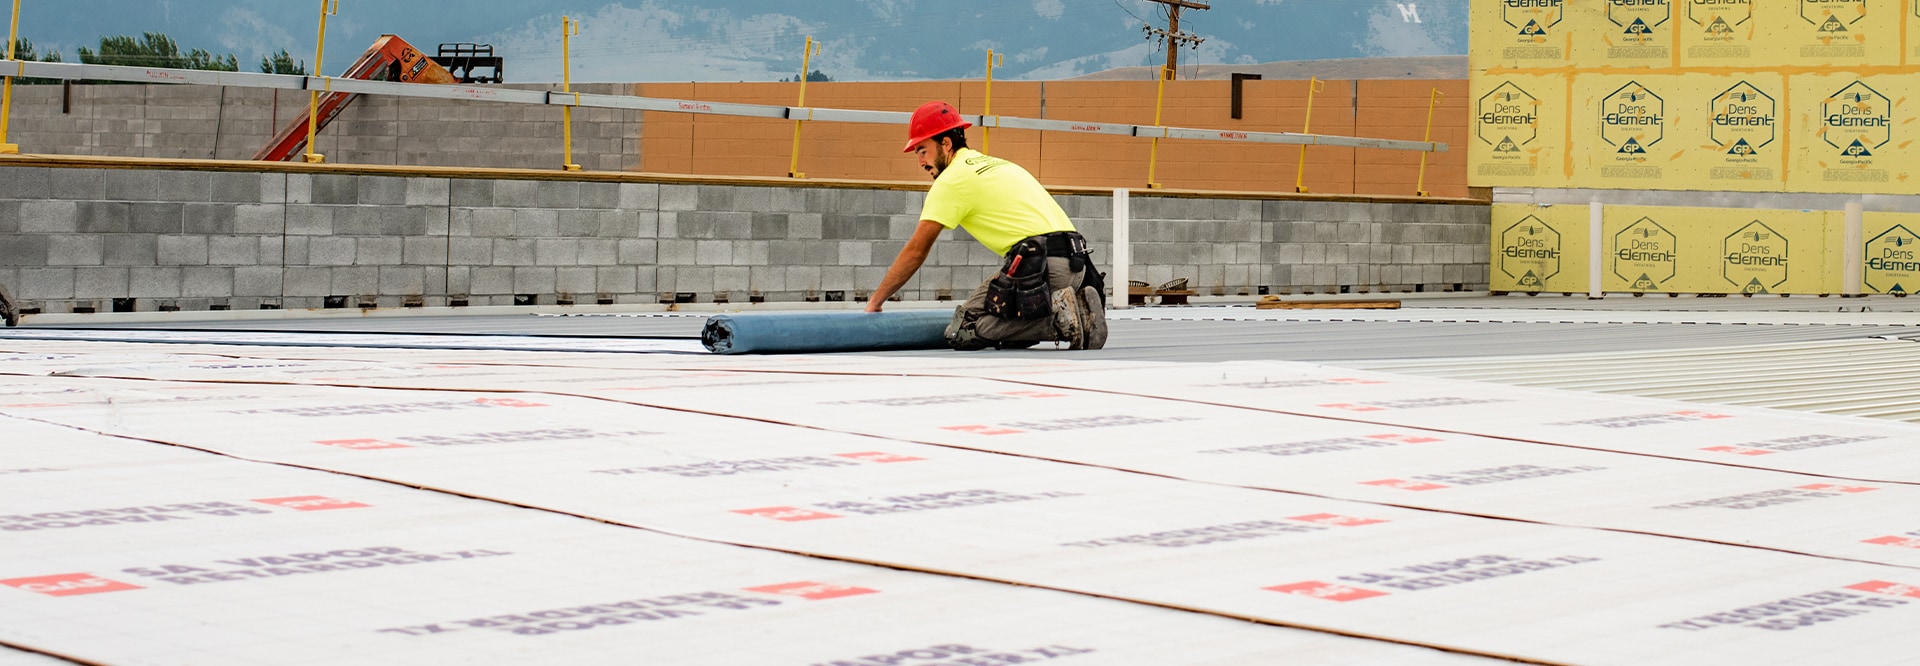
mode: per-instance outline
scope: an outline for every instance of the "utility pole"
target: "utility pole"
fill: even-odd
[[[1164,30],[1149,26],[1143,28],[1149,39],[1159,38],[1166,48],[1168,57],[1164,77],[1170,79],[1175,77],[1178,49],[1185,45],[1198,46],[1205,39],[1191,33],[1182,33],[1179,28],[1180,15],[1183,8],[1202,10],[1210,9],[1209,5],[1189,0],[1147,0],[1151,2],[1168,5],[1169,27]]]

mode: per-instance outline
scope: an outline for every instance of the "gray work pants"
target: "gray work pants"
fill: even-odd
[[[988,283],[983,282],[957,310],[946,331],[946,338],[957,349],[978,349],[1003,343],[1029,343],[1061,340],[1051,317],[1026,320],[1005,319],[987,314],[984,307]],[[1049,290],[1056,290],[1069,287],[1077,289],[1084,284],[1085,271],[1093,268],[1090,261],[1082,271],[1072,271],[1070,259],[1062,257],[1048,257],[1047,262]]]

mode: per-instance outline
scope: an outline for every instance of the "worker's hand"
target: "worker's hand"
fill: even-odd
[[[864,311],[870,313],[878,313],[882,311],[883,300],[869,300]]]

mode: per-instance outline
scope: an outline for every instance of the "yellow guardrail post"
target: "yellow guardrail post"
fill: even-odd
[[[819,51],[812,37],[808,36],[806,40],[801,71],[799,79],[800,89],[797,108],[805,108],[805,94],[809,76],[811,56]],[[805,174],[799,171],[798,164],[802,126],[805,119],[795,118],[794,123],[794,131],[789,174],[789,178],[806,178]]]
[[[570,37],[579,34],[579,22],[563,14],[562,27],[563,55],[563,93],[572,94],[570,82]],[[571,122],[573,105],[563,106],[563,141],[564,145],[563,170],[568,171],[582,171],[582,166],[573,162]],[[576,94],[574,101],[578,105],[579,99]]]
[[[1311,77],[1309,87],[1309,94],[1302,134],[1310,134],[1311,120],[1314,99],[1318,92],[1323,91],[1324,83],[1316,77]],[[1296,179],[1296,192],[1305,194],[1308,190],[1304,185],[1304,172],[1306,161],[1306,153],[1307,145],[1303,143],[1300,148]]]
[[[995,53],[992,49],[988,49],[987,54],[983,111],[982,143],[980,152],[987,153],[989,148],[991,126],[987,124],[991,115],[991,94],[994,68],[1003,64],[1003,55]]]
[[[1431,138],[1434,114],[1438,101],[1445,95],[1435,87],[1430,97],[1429,112],[1423,142],[1431,143]],[[1420,168],[1416,188],[1416,195],[1423,197],[1430,196],[1424,185],[1424,177],[1427,165],[1427,156],[1432,152],[1431,148],[1421,153]]]
[[[4,92],[0,94],[0,154],[19,154],[19,145],[7,142],[10,119],[11,97],[13,86],[13,75],[4,76]],[[20,0],[14,0],[13,11],[5,57],[9,60],[15,59],[15,50],[18,39],[18,25],[20,10]]]
[[[1160,128],[1163,136],[1166,132],[1161,126],[1165,83],[1175,75],[1172,68],[1162,66],[1158,84],[1158,90],[1156,98],[1156,110],[1154,124],[1156,128]],[[1157,155],[1160,137],[1156,136],[1151,139],[1150,160],[1147,183],[1148,189],[1158,189],[1162,186],[1156,180],[1157,167]]]
[[[303,160],[308,163],[324,163],[325,156],[314,151],[318,127],[317,123],[318,105],[320,91],[310,90],[309,120],[307,138]],[[327,20],[329,16],[338,14],[338,0],[321,0],[321,8],[313,75],[324,77],[322,66]]]

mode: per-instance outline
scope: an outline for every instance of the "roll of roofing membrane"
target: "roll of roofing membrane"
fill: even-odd
[[[724,314],[710,317],[703,328],[702,341],[707,349],[715,354],[842,352],[947,348],[944,332],[953,314],[948,310],[906,310],[880,313],[850,312],[785,312]]]

